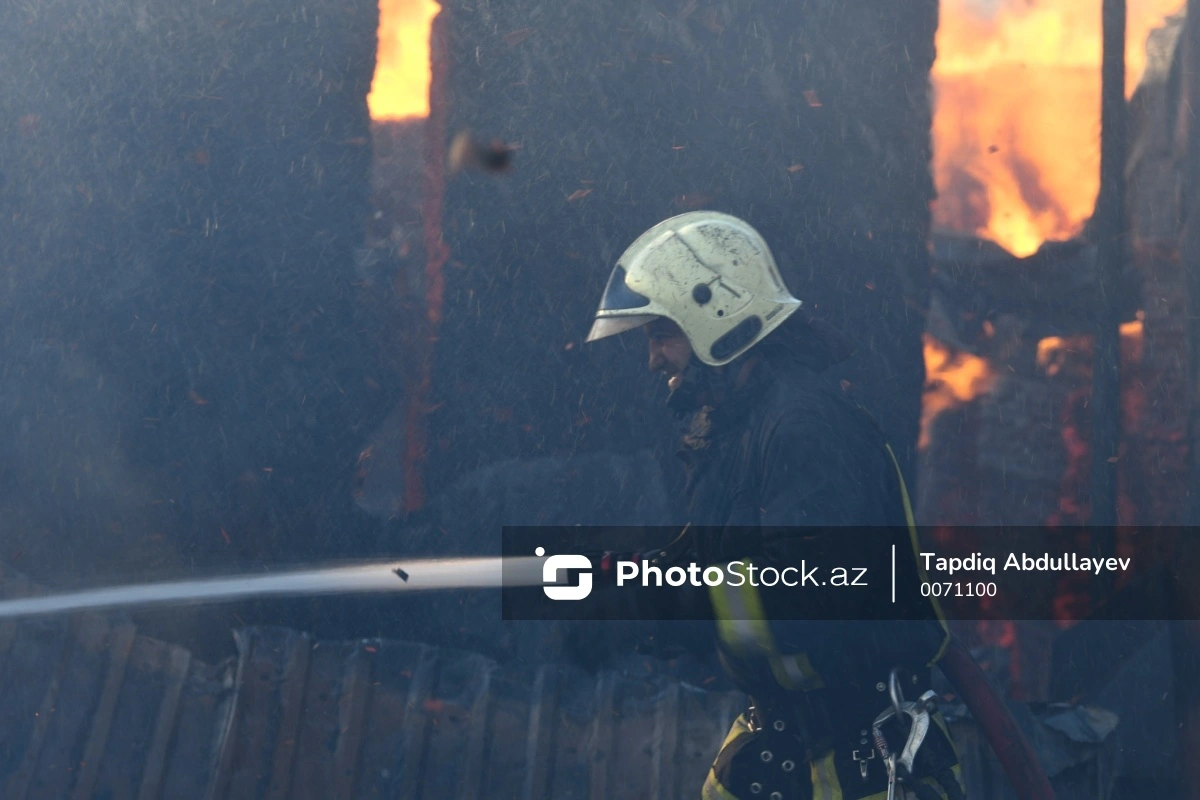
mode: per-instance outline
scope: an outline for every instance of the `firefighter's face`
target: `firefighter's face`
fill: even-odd
[[[661,373],[668,378],[668,385],[671,390],[676,390],[682,381],[684,371],[690,362],[692,351],[689,341],[681,329],[673,322],[664,318],[660,318],[644,326],[648,338],[649,356],[649,368],[652,372]]]

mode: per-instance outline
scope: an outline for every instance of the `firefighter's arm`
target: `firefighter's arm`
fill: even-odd
[[[850,544],[836,527],[854,522],[861,512],[857,480],[844,457],[840,457],[836,449],[847,442],[835,441],[836,431],[816,418],[799,412],[783,416],[759,445],[755,497],[757,525],[730,526],[710,548],[710,561],[724,565],[736,560],[759,569],[772,567],[782,575],[788,568],[800,568],[805,558]],[[745,614],[776,620],[816,618],[822,615],[809,604],[835,599],[808,592],[802,598],[782,583],[760,587],[750,596],[740,592],[720,591],[709,593],[717,617]],[[746,574],[742,586],[753,581]]]

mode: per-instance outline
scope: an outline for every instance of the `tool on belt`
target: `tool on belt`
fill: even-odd
[[[917,701],[905,701],[899,679],[899,669],[892,669],[888,683],[891,705],[879,714],[873,722],[871,731],[875,746],[887,771],[888,785],[887,800],[895,800],[898,784],[910,789],[921,800],[940,800],[941,796],[930,782],[917,779],[914,772],[916,757],[928,733],[936,706],[937,694],[931,690],[926,691]],[[958,800],[964,797],[964,793],[952,771],[947,770],[933,777],[950,800]],[[908,729],[904,744],[898,752],[890,746],[882,728],[890,722],[900,723],[901,728],[907,719]],[[867,762],[862,759],[861,764],[865,777]]]

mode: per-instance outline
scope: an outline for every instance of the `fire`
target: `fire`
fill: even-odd
[[[928,334],[924,334],[924,356],[927,376],[922,405],[922,416],[919,449],[925,449],[931,440],[931,427],[934,419],[943,412],[959,406],[990,390],[995,380],[995,375],[986,360],[969,353],[955,352]]]
[[[1121,324],[1119,330],[1122,360],[1133,363],[1141,362],[1144,354],[1144,312],[1140,310],[1137,313],[1138,318]]]
[[[1099,182],[1099,128],[1101,41],[1101,10],[1099,0],[942,0],[933,77],[936,99],[934,126],[934,175],[940,198],[933,208],[936,226],[990,238],[1020,257],[1033,253],[1043,241],[1074,236],[1092,212]],[[1126,49],[1127,93],[1133,92],[1145,66],[1145,43],[1148,33],[1181,6],[1181,0],[1128,0]]]
[[[394,120],[415,117],[427,117],[429,113],[429,87],[431,79],[430,54],[430,30],[433,19],[441,8],[435,0],[379,0],[380,15],[376,69],[367,102],[373,120]]]
[[[1086,353],[1089,358],[1091,353],[1090,337],[1083,336],[1066,339],[1056,336],[1048,336],[1038,342],[1036,352],[1036,363],[1047,377],[1054,377],[1061,371],[1066,358],[1074,354]],[[1121,360],[1123,365],[1130,365],[1140,363],[1144,353],[1144,311],[1138,309],[1135,319],[1120,324],[1119,329]]]

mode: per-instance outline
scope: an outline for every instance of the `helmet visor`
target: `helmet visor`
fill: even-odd
[[[658,315],[629,315],[631,316],[607,317],[597,318],[584,342],[591,342],[634,329],[658,318]]]
[[[650,305],[650,299],[643,295],[632,290],[626,283],[626,270],[618,265],[611,274],[610,279],[603,295],[599,309],[601,311],[621,311],[645,307]]]

